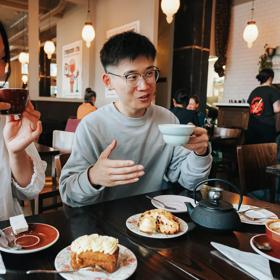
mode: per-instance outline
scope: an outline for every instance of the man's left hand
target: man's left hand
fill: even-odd
[[[205,129],[200,127],[196,127],[194,130],[193,134],[190,137],[189,142],[184,146],[188,149],[193,151],[198,155],[205,155],[207,151],[209,138],[208,139],[207,130]]]

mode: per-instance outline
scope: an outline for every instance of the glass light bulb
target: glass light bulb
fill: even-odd
[[[95,31],[91,22],[86,22],[82,30],[82,37],[85,42],[86,42],[86,46],[89,48],[91,44],[92,40],[93,41],[95,37]]]

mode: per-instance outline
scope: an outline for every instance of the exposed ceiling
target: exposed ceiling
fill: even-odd
[[[11,56],[12,60],[16,59],[21,51],[28,48],[28,0],[0,0],[0,19],[4,25],[6,29],[8,34],[11,52]],[[58,20],[62,17],[65,12],[73,8],[77,4],[73,4],[73,1],[63,0],[39,0],[40,26],[40,33],[39,38],[42,43],[47,40],[56,38],[56,24]]]

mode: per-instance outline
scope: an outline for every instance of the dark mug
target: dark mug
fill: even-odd
[[[0,90],[0,102],[3,102],[8,103],[11,105],[10,109],[6,110],[0,110],[0,114],[9,115],[13,114],[15,115],[19,115],[24,111],[26,106],[28,102],[28,97],[29,93],[28,90],[19,88],[3,88],[1,89]]]

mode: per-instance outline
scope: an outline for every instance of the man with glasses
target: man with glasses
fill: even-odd
[[[108,200],[156,191],[162,189],[162,181],[165,175],[172,182],[178,182],[188,189],[192,189],[197,182],[206,178],[209,173],[212,160],[208,150],[208,139],[206,129],[196,128],[192,137],[186,147],[179,146],[175,147],[165,144],[157,126],[164,123],[179,123],[176,117],[168,110],[162,107],[152,104],[156,89],[156,82],[159,77],[159,69],[154,65],[156,50],[152,43],[145,36],[132,32],[124,32],[110,38],[104,45],[100,53],[101,61],[104,68],[103,83],[108,90],[115,90],[119,98],[116,102],[104,106],[84,118],[77,129],[71,155],[63,169],[60,181],[60,190],[63,202],[71,206],[80,206]]]

